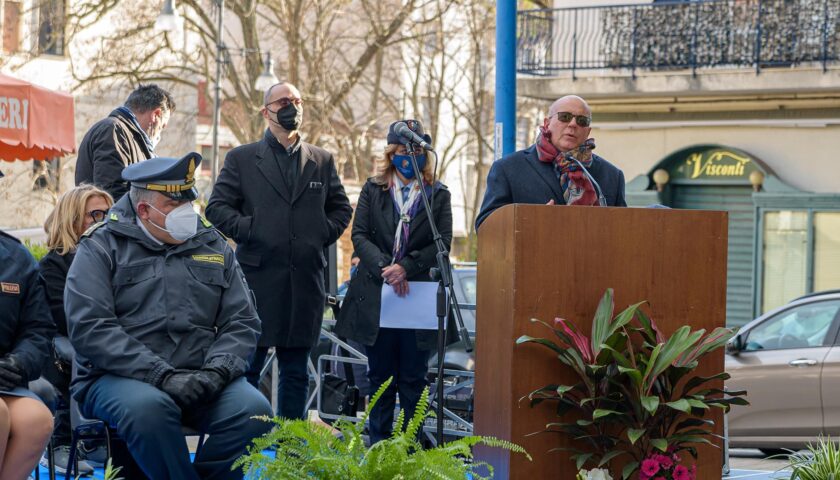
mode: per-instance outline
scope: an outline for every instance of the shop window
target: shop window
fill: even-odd
[[[814,270],[814,278],[813,291],[819,291],[840,288],[840,212],[815,212],[814,217],[814,256],[813,260]]]
[[[765,312],[783,305],[792,299],[805,293],[807,288],[808,242],[808,213],[804,211],[776,211],[764,213],[763,250],[763,272],[762,311]]]
[[[21,34],[20,35],[22,9],[21,2],[7,0],[4,2],[0,2],[3,6],[2,50],[4,53],[10,54],[19,51]]]
[[[64,55],[64,51],[66,12],[65,0],[42,0],[39,10],[39,25],[38,50],[40,54],[59,55]]]

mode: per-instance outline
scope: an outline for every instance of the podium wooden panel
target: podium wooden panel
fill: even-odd
[[[519,335],[549,336],[552,332],[528,320],[535,318],[550,322],[557,316],[574,320],[588,336],[596,305],[607,288],[614,287],[616,314],[636,301],[649,300],[648,312],[667,335],[683,325],[710,330],[725,324],[726,299],[727,213],[714,211],[626,208],[603,208],[531,205],[508,205],[494,212],[479,229],[475,399],[475,433],[505,438],[525,447],[534,459],[496,449],[479,448],[476,456],[494,466],[497,479],[574,479],[576,471],[567,451],[549,452],[551,448],[570,446],[571,440],[558,434],[525,435],[542,430],[547,423],[557,420],[552,405],[543,404],[533,409],[519,399],[545,384],[572,382],[575,376],[546,350],[534,345],[514,345]],[[722,449],[702,445],[697,463],[699,479],[721,479]],[[704,360],[697,372],[709,374],[724,370],[724,358],[722,349]],[[716,410],[711,417],[716,423],[717,434],[722,435],[722,414]]]

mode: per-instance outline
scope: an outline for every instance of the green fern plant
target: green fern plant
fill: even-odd
[[[809,452],[804,454],[794,453],[790,455],[789,460],[792,471],[790,478],[792,480],[840,480],[840,447],[836,442],[832,442],[830,437],[826,439],[820,437],[817,445],[808,445]]]
[[[424,390],[413,417],[406,423],[402,410],[397,417],[397,427],[391,437],[366,449],[362,436],[364,421],[391,382],[390,378],[374,394],[360,422],[355,424],[342,418],[333,425],[342,433],[338,437],[327,427],[310,421],[260,417],[275,424],[272,431],[254,440],[246,455],[237,460],[232,468],[243,468],[247,478],[279,480],[297,480],[303,478],[318,480],[389,480],[396,479],[411,480],[442,479],[463,480],[469,474],[476,480],[493,479],[493,467],[483,462],[473,462],[472,447],[480,444],[521,453],[531,458],[523,448],[510,442],[492,437],[475,436],[465,437],[435,448],[424,450],[417,439],[426,418],[433,415],[429,410],[429,388]],[[274,458],[262,452],[268,449],[277,451]],[[481,475],[485,468],[489,476]]]

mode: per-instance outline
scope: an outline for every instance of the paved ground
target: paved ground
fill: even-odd
[[[785,470],[788,464],[787,460],[783,458],[773,458],[769,459],[758,450],[750,449],[732,449],[730,452],[730,475],[724,478],[731,480],[737,479],[752,480],[789,479],[789,471]]]
[[[788,464],[786,460],[782,459],[767,459],[762,453],[757,450],[747,449],[733,449],[730,453],[730,474],[723,479],[728,480],[780,480],[789,478],[789,474],[783,470]],[[190,448],[194,450],[196,441],[195,437],[189,437],[188,441]],[[97,469],[93,479],[99,479],[103,478],[101,469]],[[47,479],[48,477],[46,469],[41,468],[41,479]]]

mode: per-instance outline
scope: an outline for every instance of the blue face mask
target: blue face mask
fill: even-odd
[[[392,163],[399,172],[401,174],[407,179],[412,179],[415,177],[413,168],[411,162],[411,155],[403,155],[395,154],[392,159]],[[416,155],[417,164],[420,171],[422,171],[426,163],[426,157],[425,153],[420,155]]]

